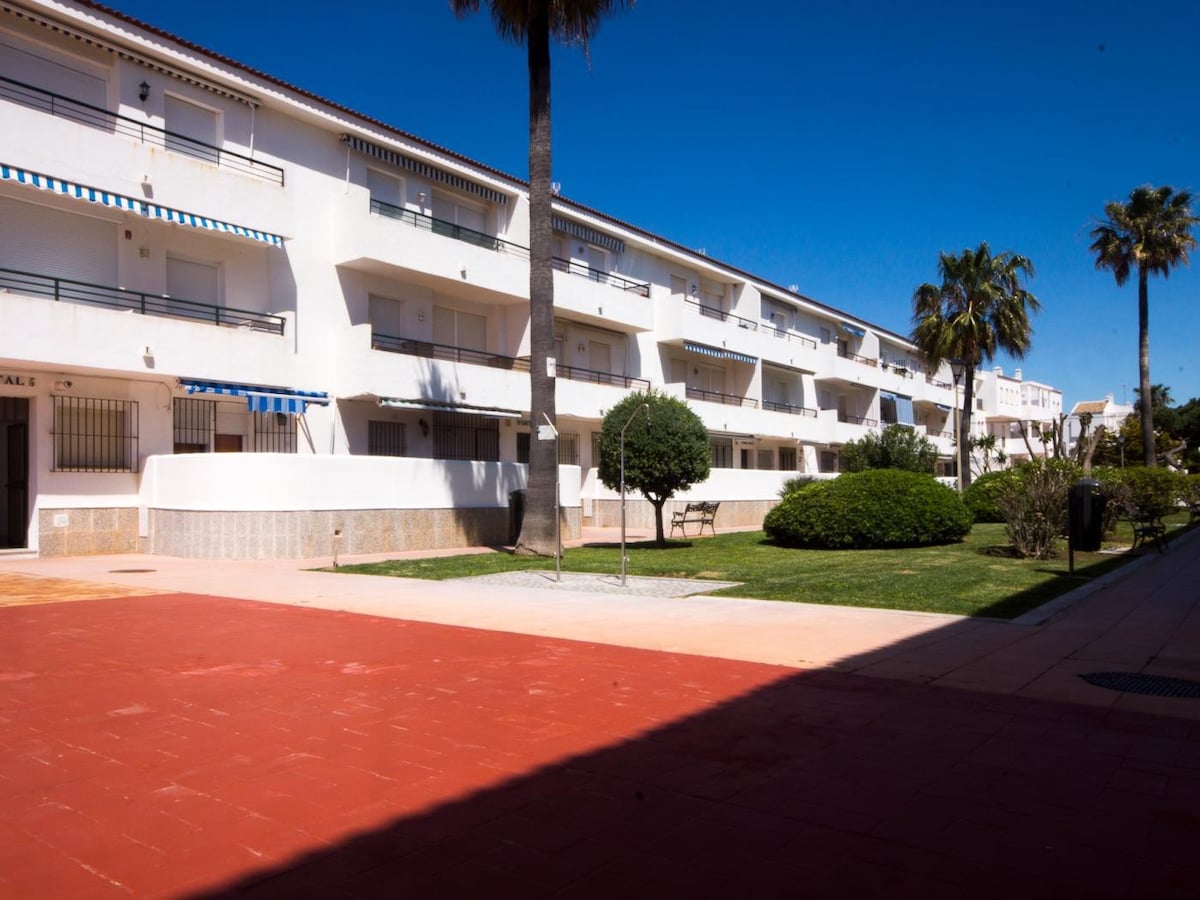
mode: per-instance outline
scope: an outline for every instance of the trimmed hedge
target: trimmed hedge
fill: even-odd
[[[790,494],[764,518],[764,530],[771,539],[784,546],[833,549],[908,547],[957,542],[970,532],[972,521],[971,514],[954,490],[941,484],[929,475],[891,469],[842,474],[836,479],[816,483],[801,491]]]

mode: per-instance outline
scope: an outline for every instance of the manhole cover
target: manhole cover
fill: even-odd
[[[110,574],[125,574],[148,573],[156,572],[156,569],[140,568],[125,568],[121,569],[108,570]]]
[[[1182,679],[1136,673],[1103,672],[1082,674],[1079,676],[1089,683],[1104,688],[1123,692],[1166,697],[1200,698],[1200,682]]]

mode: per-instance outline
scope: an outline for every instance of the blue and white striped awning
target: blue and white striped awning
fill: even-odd
[[[460,191],[474,195],[499,205],[506,205],[509,199],[504,193],[454,173],[441,169],[422,161],[349,134],[343,134],[340,139],[349,147],[363,154],[388,163],[398,168],[413,172],[435,182],[443,184]]]
[[[845,331],[858,337],[862,337],[866,334],[864,330],[856,326],[851,325],[847,323],[842,323],[841,327]]]
[[[696,353],[722,359],[727,359],[756,366],[758,358],[722,348],[717,348],[685,340],[683,344],[685,350]]]
[[[610,250],[616,253],[623,253],[625,249],[624,241],[577,222],[555,215],[552,219],[552,228],[563,233],[576,237],[590,244]]]
[[[726,352],[724,349],[716,348],[688,341],[684,341],[684,349],[690,352],[711,356],[717,358],[725,358]]]
[[[187,379],[180,379],[180,386],[186,388],[188,394],[212,394],[246,398],[248,409],[253,412],[272,412],[296,415],[304,415],[308,403],[329,404],[328,393],[292,390],[281,388],[234,384]]]
[[[951,407],[941,404],[934,403],[935,407],[940,411],[949,413],[951,411]]]
[[[177,210],[156,204],[11,166],[0,164],[0,180],[12,181],[68,197],[139,214],[147,217],[207,230],[230,234],[280,247],[283,240],[280,236],[234,224]]]

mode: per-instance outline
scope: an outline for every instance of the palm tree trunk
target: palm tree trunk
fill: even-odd
[[[534,431],[548,419],[556,423],[555,380],[547,372],[547,359],[553,355],[553,272],[551,266],[551,124],[549,0],[533,0],[529,4],[529,19],[527,37],[529,88],[530,269],[531,427]],[[526,509],[515,552],[548,556],[557,553],[555,518],[559,513],[555,491],[557,460],[557,441],[535,440],[531,440]]]
[[[1140,385],[1142,445],[1144,464],[1149,467],[1156,466],[1155,443],[1153,424],[1153,403],[1149,359],[1148,286],[1148,271],[1139,265],[1138,273],[1139,368],[1139,379]]]
[[[969,438],[971,431],[971,413],[974,401],[974,379],[975,369],[974,365],[970,363],[964,377],[964,388],[963,407],[960,415],[958,441],[959,470],[961,474],[961,482],[964,489],[971,484],[970,450]]]

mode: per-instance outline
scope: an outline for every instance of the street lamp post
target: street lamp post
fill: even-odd
[[[1123,433],[1119,433],[1117,437],[1120,453],[1120,466],[1123,470],[1125,466],[1124,448],[1125,442],[1125,436]]]
[[[958,358],[949,359],[954,383],[954,412],[955,444],[957,457],[956,464],[956,478],[957,490],[961,496],[963,489],[963,463],[966,452],[962,432],[962,411],[960,407],[958,390],[960,379],[964,377],[968,367],[964,359]]]
[[[625,432],[638,414],[644,410],[649,417],[649,403],[643,403],[636,407],[622,428],[620,434],[620,492],[621,514],[621,561],[620,584],[625,587],[627,562],[626,551],[626,495],[625,472]]]

